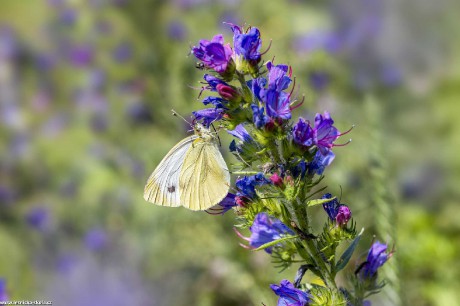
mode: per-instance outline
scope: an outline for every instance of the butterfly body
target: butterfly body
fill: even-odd
[[[149,178],[144,190],[144,199],[155,204],[163,206],[176,207],[183,206],[192,210],[205,210],[217,204],[227,195],[230,184],[230,175],[226,164],[219,150],[218,141],[217,137],[208,129],[199,124],[195,128],[195,134],[184,139],[171,149],[163,159]]]

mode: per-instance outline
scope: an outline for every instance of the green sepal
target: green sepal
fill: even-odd
[[[337,198],[335,197],[331,198],[325,199],[319,199],[311,200],[306,203],[307,207],[308,205],[309,207],[318,205],[326,203],[331,201]]]
[[[364,227],[360,232],[355,238],[350,245],[341,256],[339,260],[337,262],[335,266],[335,272],[337,272],[341,270],[346,266],[350,259],[356,247],[357,246],[361,236],[364,231]]]
[[[299,238],[298,237],[297,235],[290,235],[267,243],[253,250],[256,251],[257,251],[265,249],[269,247],[275,246],[275,245],[279,244],[279,243],[287,240]]]

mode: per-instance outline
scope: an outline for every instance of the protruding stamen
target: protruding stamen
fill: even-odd
[[[346,143],[340,144],[333,144],[334,147],[339,147],[348,145],[351,141],[352,143],[352,139],[349,139]]]
[[[234,227],[233,229],[237,235],[237,236],[246,241],[250,241],[250,238],[244,236]]]
[[[271,38],[268,46],[266,50],[259,54],[261,55],[261,56],[267,53],[271,47],[272,41],[272,40]],[[274,58],[273,59],[274,61]]]

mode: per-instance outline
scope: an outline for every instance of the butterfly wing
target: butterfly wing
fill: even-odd
[[[179,186],[180,200],[183,206],[192,210],[205,210],[219,203],[228,193],[230,185],[230,174],[226,164],[219,150],[217,142],[215,138],[209,139],[197,138],[193,143],[186,155],[179,178]]]
[[[184,139],[174,146],[163,159],[151,175],[148,180],[144,190],[144,199],[149,202],[162,206],[177,207],[181,205],[179,193],[179,180],[181,167],[184,163],[185,158],[194,141],[199,137],[195,135],[193,135]]]

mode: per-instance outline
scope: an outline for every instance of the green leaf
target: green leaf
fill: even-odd
[[[361,236],[364,231],[364,227],[360,232],[355,238],[350,245],[341,256],[339,260],[337,262],[335,268],[335,272],[337,272],[341,270],[346,266],[350,259],[359,241]]]
[[[323,199],[319,199],[311,200],[307,202],[307,206],[314,206],[329,202],[337,198],[335,197],[331,198]]]
[[[255,249],[254,250],[254,251],[258,251],[266,248],[274,246],[280,243],[281,242],[292,239],[298,238],[298,236],[296,235],[294,236],[286,236],[282,238],[269,242]]]

